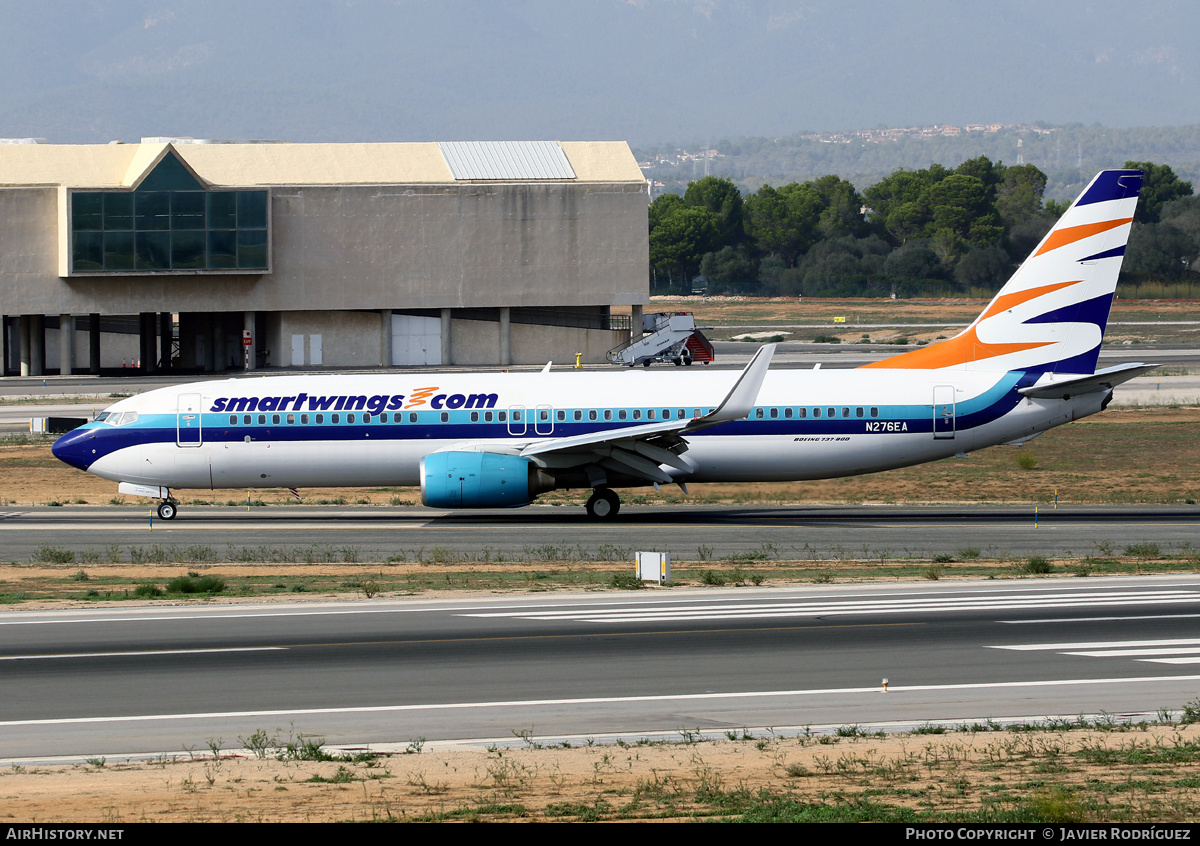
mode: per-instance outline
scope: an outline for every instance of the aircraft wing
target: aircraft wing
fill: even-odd
[[[1117,385],[1155,369],[1161,365],[1135,363],[1129,363],[1102,369],[1093,374],[1041,384],[1019,389],[1020,394],[1030,397],[1039,398],[1067,399],[1073,396],[1109,390]]]
[[[688,448],[687,435],[713,426],[744,419],[753,408],[775,349],[775,344],[768,344],[758,350],[720,404],[712,411],[700,417],[662,421],[635,426],[606,429],[581,435],[533,440],[524,443],[482,442],[452,447],[458,450],[512,454],[529,458],[549,471],[594,466],[658,483],[672,483],[676,476],[685,476],[694,471],[695,465],[682,455]],[[666,465],[675,471],[674,477],[659,465]]]
[[[686,435],[713,426],[744,419],[753,408],[775,349],[775,344],[767,344],[758,350],[720,404],[712,411],[700,417],[605,430],[581,435],[537,441],[526,446],[516,454],[534,459],[551,468],[565,460],[573,464],[597,463],[628,474],[641,476],[655,482],[671,482],[674,478],[660,468],[664,464],[684,475],[694,471],[694,465],[681,455],[687,448]]]

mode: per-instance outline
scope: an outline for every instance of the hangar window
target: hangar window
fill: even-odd
[[[176,271],[199,272],[268,271],[268,192],[264,190],[208,190],[171,150],[132,190],[100,191],[72,191],[69,196],[70,273],[84,275],[123,272],[158,273]]]

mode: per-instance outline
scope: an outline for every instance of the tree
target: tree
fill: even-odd
[[[659,215],[649,234],[649,258],[652,269],[657,273],[665,273],[670,281],[675,281],[675,270],[680,271],[679,281],[681,285],[695,273],[704,254],[715,249],[719,243],[719,219],[717,215],[704,209],[684,206],[673,203],[664,215]]]
[[[1139,162],[1127,161],[1124,167],[1128,169],[1138,169],[1143,171],[1143,180],[1134,219],[1136,223],[1157,223],[1160,219],[1161,210],[1164,204],[1192,194],[1192,183],[1178,179],[1169,165],[1160,165],[1149,162]]]
[[[682,198],[686,206],[702,208],[717,215],[720,220],[720,228],[721,240],[724,245],[735,246],[746,238],[743,220],[743,199],[740,191],[730,178],[707,176],[689,183]]]
[[[1010,228],[1042,213],[1042,202],[1047,179],[1047,175],[1031,163],[1003,168],[1003,180],[997,188],[995,204],[998,212],[1006,225]]]
[[[763,254],[780,256],[788,267],[795,266],[798,259],[817,239],[819,218],[824,206],[820,196],[811,186],[791,183],[778,189],[766,184],[745,200],[746,231]]]

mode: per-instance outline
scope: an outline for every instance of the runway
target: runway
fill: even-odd
[[[358,561],[384,561],[393,556],[416,560],[419,550],[441,549],[444,557],[472,560],[536,561],[564,550],[575,557],[597,557],[606,548],[630,559],[636,550],[669,551],[675,559],[721,558],[759,551],[764,557],[782,559],[881,558],[926,558],[973,546],[985,557],[1076,556],[1119,553],[1129,544],[1156,543],[1163,553],[1185,549],[1200,550],[1200,507],[1193,505],[1094,506],[1032,507],[971,505],[941,506],[625,506],[615,523],[589,521],[581,507],[533,505],[522,509],[452,512],[421,508],[296,506],[244,507],[183,507],[175,521],[151,520],[149,507],[84,506],[0,508],[0,541],[9,560],[26,561],[42,544],[103,555],[110,545],[212,546],[219,555],[231,547],[299,548],[318,544],[355,548]]]
[[[849,725],[879,727],[1092,714],[1149,714],[1192,701],[1200,678],[1200,576],[1133,579],[1075,579],[928,585],[814,586],[800,589],[670,590],[637,593],[258,606],[153,607],[0,614],[0,755],[5,763],[69,756],[143,755],[239,746],[252,732],[317,734],[336,747],[425,741],[514,742],[522,734],[540,742],[655,736],[767,726],[782,733]]]

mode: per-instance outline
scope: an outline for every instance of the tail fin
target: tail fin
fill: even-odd
[[[946,341],[865,366],[874,368],[957,369],[1075,373],[1094,373],[1135,209],[1143,172],[1135,170],[1110,170],[1100,172],[974,322],[962,333]]]

